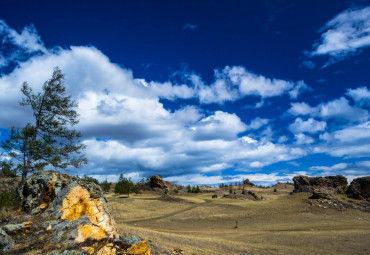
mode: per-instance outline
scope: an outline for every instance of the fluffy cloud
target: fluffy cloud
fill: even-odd
[[[309,106],[307,103],[302,102],[300,103],[293,103],[291,104],[291,108],[287,112],[295,116],[302,115],[309,115],[315,112],[315,110],[314,108]]]
[[[196,140],[211,140],[218,139],[231,140],[237,138],[237,134],[242,132],[246,130],[246,125],[241,121],[239,117],[234,114],[231,114],[220,111],[216,111],[214,115],[209,116],[199,121],[196,126],[191,127],[191,130],[194,131],[194,136]]]
[[[315,174],[318,175],[323,176],[334,175],[338,175],[338,174],[346,176],[349,182],[350,182],[355,178],[359,176],[367,175],[367,174],[370,169],[370,161],[357,161],[359,162],[349,163],[340,163],[329,166],[313,166],[308,169],[317,173]]]
[[[0,20],[0,36],[3,36],[2,40],[4,44],[9,43],[13,45],[13,46],[17,46],[24,49],[30,53],[40,51],[44,53],[48,51],[45,48],[43,43],[34,26],[33,25],[27,26],[19,33],[15,30],[11,28],[2,20]]]
[[[370,121],[367,122],[337,130],[331,133],[325,133],[319,136],[325,143],[315,148],[315,152],[322,153],[326,153],[335,157],[342,157],[344,156],[348,158],[365,157],[370,157]]]
[[[370,37],[369,33],[370,29],[370,7],[366,7],[361,9],[352,9],[346,10],[339,14],[328,22],[326,24],[321,30],[324,31],[319,42],[315,43],[313,47],[314,49],[311,53],[312,56],[319,55],[328,55],[337,60],[341,59],[350,54],[354,53],[360,49],[370,46]]]
[[[314,166],[310,167],[310,170],[322,170],[327,171],[340,170],[346,169],[348,166],[348,164],[346,163],[338,163],[340,164],[336,164],[329,167],[327,166]]]
[[[358,106],[370,105],[370,90],[366,87],[358,87],[360,88],[352,89],[348,89],[346,95],[350,97],[354,100],[355,104],[360,105]]]
[[[311,144],[314,143],[314,139],[311,137],[302,133],[298,133],[300,134],[295,134],[296,144],[301,145]]]
[[[287,112],[295,116],[302,115],[307,115],[315,117],[319,117],[323,119],[333,119],[351,121],[365,121],[369,118],[369,114],[367,110],[363,109],[353,106],[351,106],[349,101],[346,98],[342,97],[341,98],[330,101],[326,103],[322,103],[315,107],[312,107],[305,103],[292,103],[291,107]]]
[[[326,122],[322,121],[317,121],[312,118],[309,118],[309,119],[305,121],[300,118],[297,118],[294,123],[292,123],[289,127],[290,131],[294,133],[301,133],[305,132],[312,133],[317,133],[317,132],[325,130],[326,126]]]
[[[197,91],[197,94],[200,102],[205,104],[214,103],[223,103],[227,101],[234,101],[242,98],[248,96],[260,97],[261,99],[280,96],[287,94],[292,98],[296,98],[304,91],[310,89],[303,81],[293,82],[280,79],[268,78],[262,75],[256,74],[247,70],[241,66],[228,66],[223,69],[215,71],[215,80],[212,84],[208,85],[203,82],[200,76],[193,74],[189,74],[188,78],[194,86]]]
[[[21,84],[26,80],[36,93],[41,90],[43,82],[49,78],[56,65],[65,73],[65,84],[68,92],[78,103],[78,111],[80,115],[80,122],[77,127],[84,134],[83,143],[87,145],[86,153],[90,162],[82,171],[102,178],[112,178],[122,172],[127,175],[139,178],[158,173],[169,176],[188,174],[218,172],[230,168],[245,171],[251,168],[257,170],[264,166],[284,160],[290,160],[305,155],[305,150],[271,142],[272,130],[268,129],[257,139],[247,135],[240,137],[240,133],[259,128],[267,124],[270,120],[259,118],[254,119],[248,127],[235,113],[202,111],[199,106],[186,105],[170,110],[164,107],[159,99],[164,98],[171,100],[197,98],[202,102],[221,102],[238,99],[246,95],[257,95],[261,97],[279,96],[295,88],[296,84],[282,80],[268,79],[260,75],[253,74],[240,67],[234,68],[228,67],[215,76],[215,82],[208,86],[194,76],[190,85],[156,82],[135,78],[131,71],[111,62],[108,57],[94,47],[75,46],[66,49],[58,48],[51,50],[39,48],[40,54],[31,55],[16,66],[14,70],[0,76],[0,87],[2,92],[0,96],[0,128],[8,128],[12,125],[21,126],[32,120],[29,110],[19,106],[18,102],[22,96],[20,90]],[[25,41],[15,40],[13,44],[20,43],[31,50],[31,44]],[[34,32],[34,38],[39,38],[34,30],[26,30]],[[71,169],[70,173],[81,173]]]
[[[265,118],[256,117],[256,118],[252,120],[250,124],[249,124],[247,128],[250,129],[258,129],[268,124],[270,120]]]
[[[49,78],[56,65],[65,73],[65,84],[68,92],[79,103],[80,122],[77,127],[84,134],[83,143],[87,145],[86,153],[90,161],[88,166],[78,172],[72,168],[69,173],[90,174],[102,180],[106,178],[112,180],[122,172],[135,180],[159,173],[174,181],[213,184],[240,181],[245,178],[266,184],[278,180],[285,180],[292,175],[267,174],[255,175],[224,175],[224,170],[244,172],[258,171],[265,166],[278,162],[293,160],[305,156],[312,150],[333,155],[351,156],[368,155],[368,143],[359,143],[367,140],[368,124],[349,126],[340,130],[327,130],[324,121],[315,120],[314,117],[326,119],[335,118],[343,118],[350,121],[366,121],[369,112],[358,107],[351,106],[347,99],[342,98],[312,107],[305,103],[294,103],[288,113],[294,115],[310,115],[308,119],[297,118],[290,128],[295,133],[295,142],[283,143],[294,140],[280,134],[280,138],[275,137],[277,131],[273,129],[275,119],[257,117],[247,122],[235,113],[220,110],[220,105],[215,108],[204,104],[216,103],[220,104],[241,99],[248,96],[260,98],[262,106],[265,99],[285,95],[293,99],[309,87],[300,81],[295,82],[265,77],[251,72],[242,67],[226,67],[215,72],[214,82],[205,85],[200,76],[193,74],[187,74],[187,84],[180,84],[169,81],[156,82],[134,77],[132,71],[111,62],[107,56],[94,47],[77,46],[68,48],[45,49],[35,29],[29,27],[18,33],[8,28],[3,24],[2,36],[6,36],[8,43],[22,50],[16,52],[19,56],[4,55],[1,63],[5,65],[12,61],[18,61],[16,67],[0,76],[0,128],[8,128],[13,125],[22,126],[26,123],[32,121],[32,115],[28,109],[19,106],[18,102],[22,96],[20,90],[21,84],[26,80],[36,93],[41,90],[43,82]],[[303,133],[315,133],[324,130],[328,131],[320,136],[325,145],[315,143],[314,138]],[[161,99],[182,102],[169,109],[164,106]],[[347,95],[360,102],[357,90],[348,90]],[[185,102],[194,102],[199,99],[199,104],[190,105]],[[349,139],[354,132],[355,142]],[[337,150],[330,150],[329,145]]]

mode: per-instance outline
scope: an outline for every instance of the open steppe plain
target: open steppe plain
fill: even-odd
[[[279,184],[276,192],[271,188],[261,188],[253,187],[248,189],[263,197],[262,201],[243,200],[224,198],[211,199],[212,193],[189,194],[182,192],[167,197],[150,191],[144,192],[140,195],[118,196],[112,193],[107,194],[109,201],[108,205],[121,233],[141,236],[150,243],[158,247],[162,247],[174,254],[174,249],[181,249],[186,254],[192,255],[215,254],[326,254],[370,254],[370,213],[354,209],[345,209],[341,211],[335,209],[313,206],[308,203],[309,193],[299,193],[289,194],[293,189],[293,185]],[[335,195],[339,200],[348,201],[345,195]],[[225,188],[224,193],[229,193]]]

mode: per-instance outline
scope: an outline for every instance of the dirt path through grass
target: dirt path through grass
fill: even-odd
[[[128,221],[123,221],[121,222],[128,223],[132,223],[145,222],[159,220],[171,217],[176,215],[179,214],[189,211],[205,204],[210,202],[205,201],[205,202],[197,204],[195,204],[184,209],[183,209],[173,212],[159,216],[155,217],[140,219]]]

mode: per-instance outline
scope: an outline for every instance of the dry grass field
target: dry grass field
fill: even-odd
[[[145,192],[140,195],[132,195],[128,198],[108,193],[108,205],[122,233],[126,233],[140,236],[154,244],[159,244],[172,252],[176,248],[182,249],[188,255],[217,254],[360,254],[370,254],[370,213],[352,209],[341,211],[310,206],[306,200],[310,194],[306,193],[289,194],[293,189],[291,185],[280,185],[275,193],[272,187],[267,189],[257,188],[247,188],[265,199],[261,201],[243,200],[221,198],[211,199],[211,193],[188,194],[184,193],[173,195],[167,198],[153,192]],[[343,195],[337,195],[338,199],[346,199]]]

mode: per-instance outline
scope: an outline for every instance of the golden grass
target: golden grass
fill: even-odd
[[[185,194],[177,195],[167,201],[157,194],[150,192],[128,198],[120,198],[110,194],[108,205],[117,223],[121,233],[127,233],[140,236],[151,242],[160,244],[171,251],[176,248],[184,250],[186,254],[301,254],[370,254],[370,214],[356,210],[347,209],[343,212],[332,209],[326,209],[310,206],[304,200],[308,198],[309,193],[301,193],[290,195],[291,185],[273,192],[273,188],[266,189],[254,188],[248,188],[265,199],[261,201],[222,199],[223,198],[211,199],[212,193],[198,194]],[[238,228],[234,228],[237,220]],[[341,199],[344,197],[339,195],[337,197]]]

